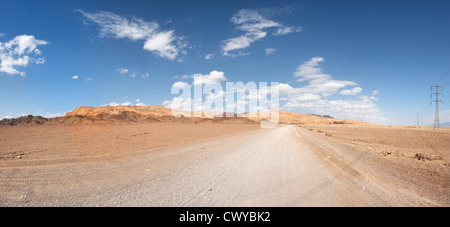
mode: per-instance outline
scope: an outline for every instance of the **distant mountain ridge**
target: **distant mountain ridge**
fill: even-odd
[[[66,113],[64,117],[46,118],[39,116],[28,116],[12,119],[4,119],[0,121],[0,126],[29,125],[58,124],[84,124],[105,123],[138,122],[176,122],[199,123],[227,123],[232,124],[236,123],[253,124],[258,123],[264,120],[270,120],[275,115],[268,115],[269,113],[274,114],[278,111],[278,122],[284,124],[371,124],[363,121],[345,120],[339,120],[326,115],[322,116],[313,114],[302,114],[284,111],[280,111],[272,110],[272,111],[248,113],[240,117],[236,114],[230,114],[234,117],[227,117],[226,113],[214,112],[190,112],[179,110],[174,110],[164,107],[156,105],[148,106],[125,106],[120,105],[114,106],[88,107],[88,106],[79,107],[72,111]]]

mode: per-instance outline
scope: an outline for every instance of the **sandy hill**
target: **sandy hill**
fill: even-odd
[[[301,114],[292,112],[284,111],[279,111],[279,123],[286,124],[332,124],[340,120],[327,116],[323,116],[310,114]],[[272,110],[271,112],[267,111],[261,112],[256,112],[246,114],[246,117],[253,120],[258,122],[262,120],[270,120],[274,114],[276,110]]]
[[[168,108],[156,105],[148,106],[125,106],[119,105],[117,106],[85,107],[79,107],[72,111],[66,113],[64,117],[50,118],[50,119],[41,117],[29,116],[13,119],[4,119],[0,121],[0,126],[15,125],[30,125],[53,124],[82,124],[120,122],[179,122],[202,123],[242,123],[249,124],[258,123],[263,120],[271,120],[269,112],[246,113],[243,117],[238,117],[235,113],[233,117],[225,117],[225,113],[221,116],[217,116],[222,113],[214,112],[206,112],[202,114],[177,110],[172,110]],[[302,114],[284,111],[279,111],[279,123],[286,124],[370,124],[366,122],[349,120],[340,121],[329,116],[324,116],[309,114]],[[277,111],[273,110],[272,115]]]

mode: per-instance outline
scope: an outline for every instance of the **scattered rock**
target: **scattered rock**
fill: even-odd
[[[201,146],[200,149],[204,149],[204,146]]]
[[[415,159],[423,161],[427,161],[425,160],[429,161],[431,160],[430,158],[422,154],[418,153],[416,153],[414,157]]]

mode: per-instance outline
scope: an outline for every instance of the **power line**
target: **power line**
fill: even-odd
[[[445,74],[444,72],[444,74],[437,83],[438,84],[443,80],[450,71],[450,67],[446,72]]]
[[[450,94],[448,94],[444,96],[443,97],[442,101],[444,101],[448,99],[449,97],[450,99]]]
[[[450,80],[448,83],[443,86],[446,87],[449,85],[450,85]]]

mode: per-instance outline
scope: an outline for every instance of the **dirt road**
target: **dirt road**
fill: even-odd
[[[450,201],[448,188],[437,190],[418,190],[400,175],[395,175],[386,168],[380,168],[367,162],[370,157],[356,155],[344,156],[344,149],[309,131],[295,126],[280,126],[274,129],[259,129],[236,135],[162,149],[144,150],[130,157],[103,161],[90,161],[32,166],[0,167],[0,206],[448,206]]]

